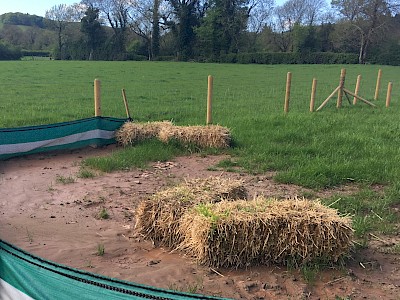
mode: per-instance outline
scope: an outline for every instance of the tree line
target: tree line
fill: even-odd
[[[288,0],[281,5],[276,5],[273,0],[83,0],[72,5],[61,4],[51,7],[46,13],[45,18],[23,14],[5,14],[0,17],[2,25],[0,32],[0,58],[5,49],[16,51],[19,49],[51,52],[52,57],[56,59],[91,60],[186,60],[217,62],[296,63],[312,62],[377,63],[400,65],[400,4],[398,0],[333,0],[329,3],[324,0]]]

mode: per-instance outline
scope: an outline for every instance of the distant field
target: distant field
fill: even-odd
[[[282,115],[286,75],[289,70],[293,73],[291,115],[304,114],[308,115],[308,110],[312,77],[318,78],[317,105],[321,103],[338,84],[341,65],[233,65],[157,62],[78,62],[44,61],[19,61],[17,62],[0,62],[0,127],[9,127],[56,122],[91,116],[93,112],[93,81],[96,77],[102,80],[103,115],[112,116],[125,116],[120,89],[125,87],[134,117],[142,121],[165,119],[172,119],[181,124],[202,124],[205,118],[205,104],[208,74],[215,76],[214,96],[215,100],[214,115],[215,123],[239,123],[241,119],[270,117]],[[351,65],[346,67],[348,75],[346,86],[353,91],[357,74],[362,74],[361,95],[368,99],[373,97],[378,66],[365,66]],[[383,67],[383,82],[379,106],[383,106],[388,81],[394,81],[392,112],[398,108],[400,72],[399,67]],[[337,111],[333,109],[336,99],[332,99],[331,104],[322,114],[326,115]],[[365,110],[362,104],[352,110]],[[346,113],[350,108],[346,107],[341,114]],[[366,113],[376,113],[368,108]]]
[[[372,208],[375,213],[387,211],[387,207],[400,201],[400,124],[399,119],[400,67],[363,65],[239,65],[156,62],[70,62],[48,61],[22,61],[18,62],[0,62],[0,127],[11,127],[51,123],[93,116],[93,81],[96,77],[102,80],[102,108],[104,116],[125,117],[125,112],[121,95],[121,87],[126,89],[133,118],[140,121],[172,120],[179,125],[205,124],[207,80],[209,74],[214,75],[214,122],[231,128],[236,147],[229,152],[234,158],[223,163],[224,168],[240,167],[250,172],[257,173],[272,170],[278,171],[276,178],[279,182],[293,183],[316,189],[325,188],[345,184],[356,184],[363,187],[362,198],[356,201],[357,195],[352,198],[359,206],[339,207],[344,213],[360,213],[360,222],[376,222],[371,212],[369,220],[364,218]],[[382,86],[379,100],[374,102],[379,108],[373,109],[361,103],[351,107],[344,97],[342,110],[336,109],[336,97],[320,112],[312,114],[308,112],[312,78],[318,78],[317,107],[338,84],[341,67],[347,68],[346,88],[353,91],[357,75],[362,74],[362,81],[360,95],[369,100],[373,98],[378,69],[383,68]],[[289,70],[293,73],[290,112],[285,117],[283,110],[286,74]],[[394,83],[391,109],[384,107],[388,80]],[[385,186],[384,193],[373,193],[371,187],[377,184]],[[141,145],[137,147],[141,152],[146,145]]]

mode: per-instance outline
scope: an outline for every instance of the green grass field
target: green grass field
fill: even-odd
[[[389,208],[400,203],[400,125],[399,121],[400,67],[361,65],[241,65],[155,62],[69,62],[47,61],[22,61],[18,62],[0,62],[0,127],[11,127],[58,122],[93,116],[93,80],[98,77],[102,82],[102,110],[104,116],[125,117],[125,112],[120,89],[125,87],[133,119],[140,121],[172,120],[178,125],[196,125],[205,123],[206,111],[207,79],[208,74],[214,75],[214,97],[213,122],[231,128],[236,147],[228,151],[233,158],[220,164],[228,168],[238,166],[251,173],[260,173],[270,170],[278,171],[275,179],[280,182],[296,184],[315,189],[322,189],[347,184],[359,185],[361,191],[349,197],[339,196],[323,200],[329,204],[341,198],[334,206],[343,212],[355,215],[356,229],[360,236],[372,230],[388,233],[392,232],[397,221],[396,216]],[[331,93],[338,84],[341,67],[347,68],[346,88],[353,91],[357,75],[362,74],[360,95],[369,100],[373,99],[378,69],[382,67],[383,75],[379,100],[374,102],[379,107],[374,109],[360,102],[355,106],[350,105],[344,97],[343,109],[336,109],[336,97],[319,113],[309,113],[309,106],[312,77],[318,78],[316,107]],[[162,147],[156,141],[115,152],[106,159],[93,159],[86,162],[105,170],[122,169],[132,166],[142,166],[145,161],[165,159],[186,152],[177,145]],[[286,116],[283,112],[286,74],[289,70],[293,73],[290,111]],[[390,109],[385,108],[386,87],[389,81],[393,81],[392,103]],[[378,192],[373,189],[374,185],[382,185],[383,189]]]

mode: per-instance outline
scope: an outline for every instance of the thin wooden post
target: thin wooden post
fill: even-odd
[[[341,69],[341,72],[339,86],[338,95],[337,104],[337,108],[340,108],[342,105],[343,94],[344,82],[345,84],[346,69],[342,68],[344,69]]]
[[[94,82],[94,100],[95,112],[95,116],[101,116],[101,82],[99,79],[95,79]]]
[[[382,74],[382,70],[380,68],[378,71],[378,75],[377,79],[375,92],[374,99],[374,100],[378,100],[380,87],[381,83]]]
[[[354,94],[358,96],[359,90],[360,89],[361,75],[358,75],[357,78],[355,90]],[[353,104],[354,106],[357,102],[357,97],[354,97],[353,100]]]
[[[311,94],[310,105],[310,112],[314,112],[315,102],[316,91],[317,83],[317,79],[315,78],[313,78]]]
[[[285,99],[284,108],[284,112],[287,113],[289,112],[290,93],[291,86],[292,74],[291,72],[290,72],[287,73],[286,90]]]
[[[318,107],[316,111],[318,111],[322,109],[328,102],[338,91],[340,87],[338,85],[333,92],[329,95],[327,99],[325,99],[323,103]]]
[[[127,100],[126,93],[125,89],[122,89],[122,94],[125,107],[127,117],[129,120],[133,120],[131,118],[129,109]]]
[[[208,85],[207,104],[207,116],[206,123],[207,125],[212,124],[212,107],[213,89],[213,76],[209,75],[208,78]]]
[[[376,105],[359,96],[354,94],[354,93],[350,91],[345,88],[344,87],[343,91],[351,96],[355,97],[359,100],[369,105],[369,106],[376,107]]]
[[[389,81],[387,90],[386,103],[386,107],[387,109],[390,105],[391,99],[392,87],[393,85],[391,81],[390,83]]]

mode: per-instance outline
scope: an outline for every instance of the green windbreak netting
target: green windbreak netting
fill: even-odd
[[[222,299],[209,296],[199,295],[166,290],[120,280],[107,277],[71,268],[37,257],[22,250],[4,241],[0,240],[0,299],[59,299],[57,300],[86,299],[161,299]]]
[[[12,128],[4,128],[0,129],[0,160],[22,155],[57,150],[80,148],[87,146],[101,146],[115,143],[114,134],[115,130],[119,128],[127,119],[122,119],[106,117],[92,117],[92,118],[60,123],[46,125]]]

